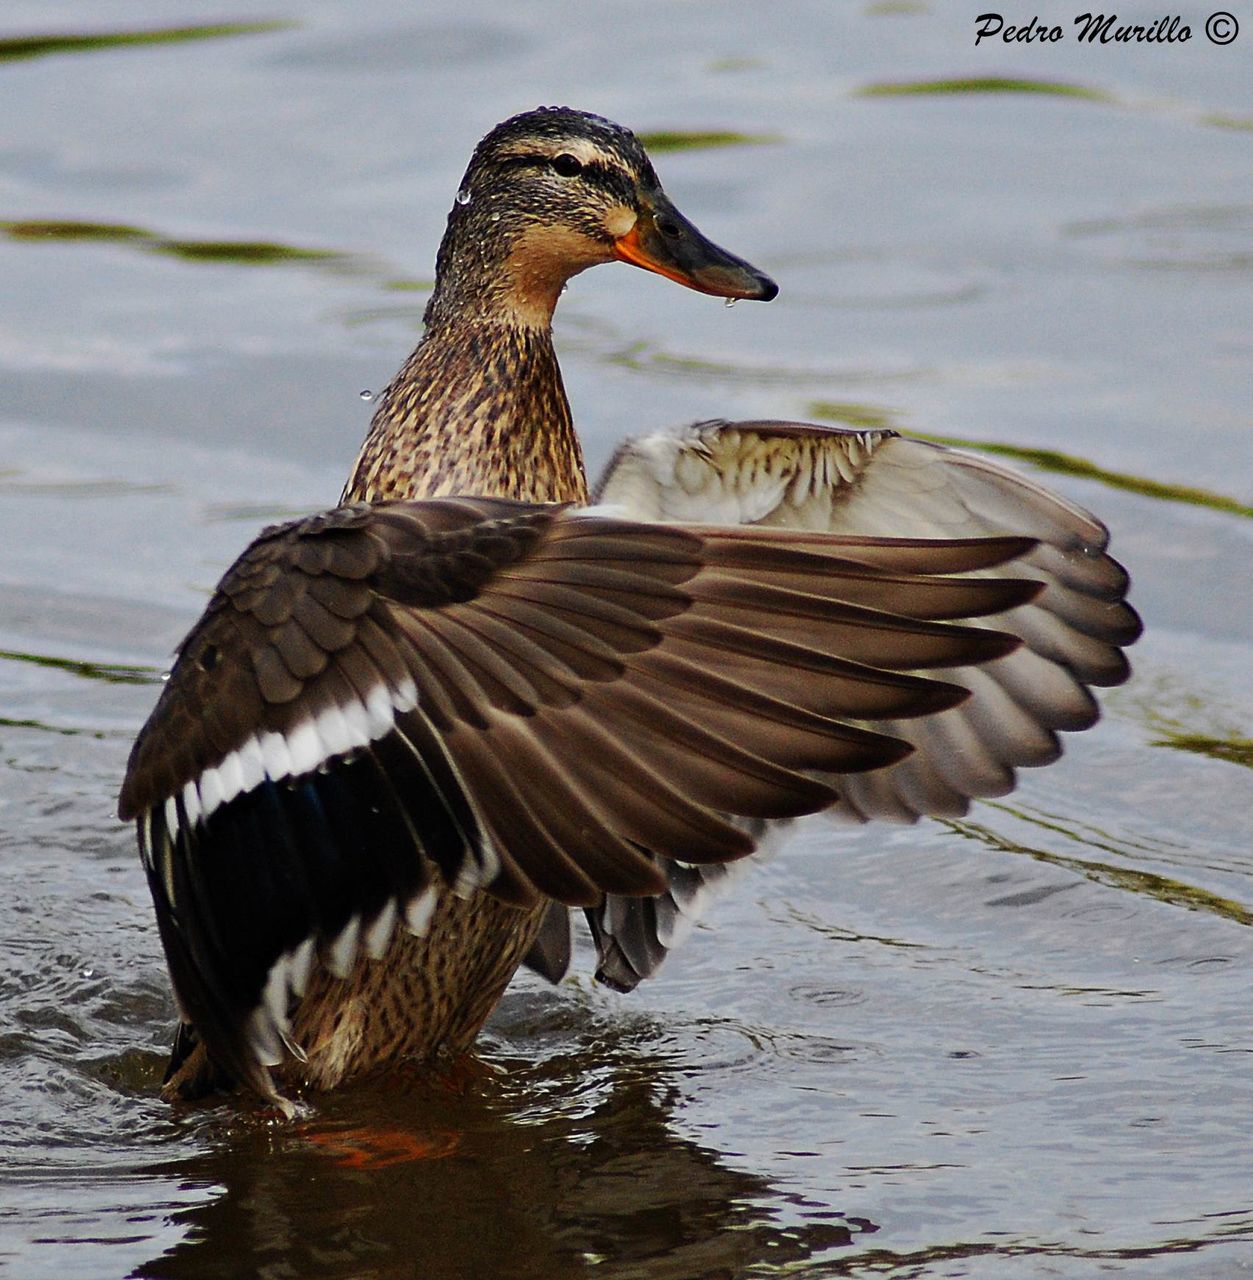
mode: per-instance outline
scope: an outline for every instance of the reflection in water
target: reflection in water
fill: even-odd
[[[283,1275],[460,1277],[497,1274],[503,1261],[516,1277],[647,1276],[652,1280],[740,1276],[752,1264],[792,1264],[847,1245],[875,1225],[825,1209],[810,1219],[765,1178],[730,1167],[720,1155],[675,1132],[672,1119],[678,1097],[664,1061],[625,1045],[588,1041],[581,1049],[540,1062],[498,1059],[508,1074],[464,1083],[420,1079],[346,1090],[320,1101],[314,1118],[275,1129],[260,1123],[227,1134],[215,1152],[160,1166],[163,1175],[218,1190],[208,1202],[175,1215],[187,1234],[181,1243],[134,1273],[152,1279],[229,1274],[234,1260],[261,1274],[271,1264]],[[401,1159],[408,1151],[426,1151],[426,1158]]]

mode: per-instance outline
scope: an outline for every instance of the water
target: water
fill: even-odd
[[[654,5],[618,4],[612,37],[576,3],[498,5],[234,5],[242,29],[162,42],[81,38],[207,21],[192,4],[9,2],[0,36],[56,34],[0,68],[0,707],[0,1271],[15,1276],[562,1276],[1227,1277],[1253,1270],[1250,767],[1253,178],[1249,154],[1251,40],[1148,47],[973,47],[973,20],[937,6],[670,7],[659,33]],[[384,386],[417,337],[437,240],[473,143],[499,118],[541,102],[570,102],[658,135],[653,155],[671,196],[706,232],[780,281],[776,303],[728,309],[618,266],[576,278],[557,317],[565,376],[595,469],[627,430],[702,417],[816,416],[1036,451],[1021,463],[1108,519],[1148,626],[1133,682],[1106,698],[1106,720],[1006,801],[979,806],[964,823],[853,832],[811,823],[781,859],[744,883],[656,979],[624,999],[575,979],[555,991],[522,980],[491,1023],[478,1069],[344,1090],[294,1126],[231,1107],[176,1111],[155,1099],[173,1012],[132,836],[111,817],[126,754],[176,642],[222,569],[262,523],[334,501],[369,418],[357,388]],[[988,91],[993,75],[1088,92]]]

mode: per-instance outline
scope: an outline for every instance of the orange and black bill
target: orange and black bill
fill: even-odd
[[[615,254],[619,259],[657,273],[700,292],[731,299],[771,300],[778,294],[778,286],[770,278],[747,262],[714,244],[677,210],[663,192],[657,191],[630,231],[615,241]]]

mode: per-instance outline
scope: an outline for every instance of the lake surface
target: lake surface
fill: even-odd
[[[0,1273],[21,1277],[894,1277],[1228,1277],[1253,1272],[1253,853],[1253,375],[1253,21],[1233,44],[1136,45],[973,46],[973,17],[941,4],[588,4],[231,3],[8,1],[0,22]],[[628,431],[703,417],[808,417],[865,422],[1026,452],[1022,464],[1108,521],[1147,624],[1132,682],[1105,698],[1106,719],[1005,801],[977,806],[965,822],[845,831],[817,821],[719,907],[658,978],[624,999],[577,977],[557,989],[519,980],[489,1027],[478,1068],[343,1090],[298,1124],[274,1124],[239,1106],[175,1110],[155,1098],[174,1012],[133,837],[112,815],[127,752],[174,646],[223,569],[263,522],[334,502],[380,389],[415,342],[442,223],[473,143],[499,118],[542,102],[568,102],[649,132],[724,133],[653,152],[670,195],[707,232],[778,278],[777,302],[731,308],[624,267],[579,276],[558,310],[558,346],[594,470]]]

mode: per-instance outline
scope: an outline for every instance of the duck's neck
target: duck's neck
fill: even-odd
[[[481,237],[476,243],[497,244],[499,252],[489,263],[478,253],[463,253],[461,220],[454,208],[436,266],[437,286],[426,312],[426,334],[382,396],[343,497],[350,502],[378,502],[390,498],[431,498],[460,493],[543,502],[587,502],[587,477],[553,345],[552,313],[566,270],[535,282],[513,270],[511,243],[502,237]]]
[[[447,319],[431,308],[425,337],[381,396],[369,432],[344,491],[344,501],[376,501],[440,496],[461,493],[539,501],[587,502],[588,492],[583,462],[548,325],[527,325],[498,317]]]

